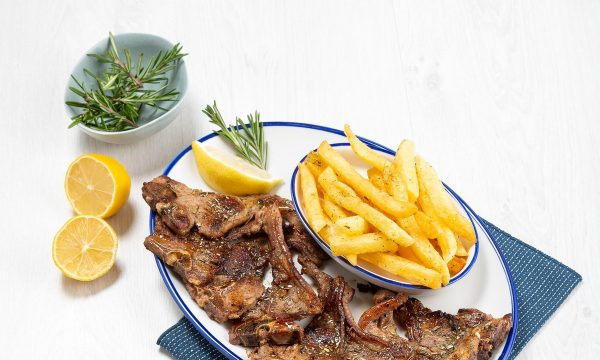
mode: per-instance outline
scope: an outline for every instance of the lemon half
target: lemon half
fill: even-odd
[[[124,204],[128,198],[130,190],[131,180],[125,168],[116,160],[108,156],[99,154],[86,154],[77,158],[70,164],[65,177],[65,191],[68,199],[76,213],[80,215],[93,215],[105,218],[115,214]]]
[[[198,170],[201,176],[208,185],[216,191],[232,195],[245,195],[266,193],[270,191],[275,187],[283,183],[282,178],[274,178],[266,171],[257,167],[245,160],[236,156],[214,147],[205,145],[195,140],[192,144],[192,148]]]
[[[52,246],[52,255],[55,264],[67,277],[82,281],[89,281],[94,280],[107,273],[114,264],[118,245],[116,233],[107,222],[97,216],[81,215],[70,218],[56,234]]]

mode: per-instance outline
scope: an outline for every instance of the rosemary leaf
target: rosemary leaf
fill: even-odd
[[[168,51],[160,51],[152,57],[146,66],[142,66],[143,54],[138,55],[137,59],[132,59],[130,49],[122,49],[123,59],[120,55],[118,47],[113,35],[109,32],[109,48],[105,54],[87,54],[101,63],[108,64],[108,69],[102,74],[96,74],[88,69],[83,70],[84,74],[92,79],[95,85],[87,88],[83,81],[71,76],[77,86],[68,87],[70,91],[82,99],[78,101],[67,101],[66,105],[82,109],[81,113],[71,118],[69,128],[81,123],[91,128],[112,132],[127,130],[137,127],[142,106],[147,106],[166,111],[161,103],[165,102],[176,101],[180,93],[174,88],[169,88],[168,79],[165,74],[177,67],[177,62],[187,54],[182,53],[182,48],[179,43],[175,45]],[[158,85],[158,89],[147,89],[144,85]]]
[[[218,126],[219,130],[215,131],[222,139],[231,145],[238,156],[248,161],[259,168],[266,170],[267,164],[267,143],[265,140],[263,126],[260,120],[260,114],[256,112],[247,116],[248,122],[246,125],[240,118],[236,118],[235,125],[226,125],[218,108],[216,102],[213,102],[213,106],[207,105],[203,111],[209,118],[209,122]]]

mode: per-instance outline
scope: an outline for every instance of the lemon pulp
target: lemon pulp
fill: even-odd
[[[55,264],[62,272],[67,277],[82,281],[90,281],[98,278],[108,272],[114,263],[118,246],[116,234],[109,224],[99,217],[87,215],[80,215],[69,219],[55,235],[52,247],[52,256]]]
[[[82,215],[93,215],[105,218],[115,214],[124,204],[128,198],[130,190],[131,180],[125,168],[117,161],[109,156],[98,154],[86,154],[77,158],[70,164],[65,177],[65,191],[68,199],[76,213]]]

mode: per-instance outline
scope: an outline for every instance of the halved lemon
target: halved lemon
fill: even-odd
[[[257,167],[245,160],[236,156],[214,147],[205,145],[195,140],[192,144],[192,148],[198,170],[205,182],[216,191],[232,195],[243,195],[267,193],[275,187],[283,183],[282,178],[274,178],[266,171]]]
[[[118,245],[116,233],[108,223],[99,217],[87,215],[80,215],[69,219],[55,235],[52,248],[52,254],[54,262],[64,275],[70,278],[82,281],[89,281],[97,279],[108,272],[114,264]]]
[[[68,168],[65,179],[65,192],[75,212],[80,215],[93,215],[105,218],[112,216],[124,205],[128,198],[130,190],[131,180],[125,168],[116,160],[109,156],[98,154],[84,154],[73,161]]]

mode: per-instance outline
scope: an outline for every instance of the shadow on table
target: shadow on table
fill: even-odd
[[[163,354],[163,355],[168,357],[169,358],[173,358],[173,356],[165,349],[159,346],[158,349],[158,353]]]
[[[125,236],[130,229],[135,219],[135,210],[133,205],[130,199],[125,204],[119,211],[119,212],[107,220],[113,228],[117,234],[119,239],[120,240],[125,238]],[[130,198],[133,194],[130,194]]]
[[[183,103],[181,112],[171,124],[156,134],[133,144],[125,144],[121,145],[104,143],[89,136],[77,129],[77,137],[76,150],[78,154],[91,153],[101,153],[113,157],[123,164],[132,178],[140,177],[145,178],[160,174],[164,169],[179,152],[191,144],[193,140],[201,136],[201,129],[205,119],[198,120],[198,114],[202,114],[197,105]]]
[[[121,274],[121,270],[118,263],[115,263],[109,272],[100,278],[90,282],[84,282],[71,279],[65,276],[62,276],[62,290],[69,296],[75,298],[92,296],[109,287],[117,281]]]

